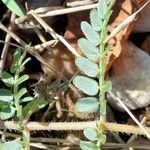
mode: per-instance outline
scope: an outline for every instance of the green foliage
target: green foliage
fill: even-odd
[[[12,106],[3,106],[3,107],[0,112],[0,116],[1,120],[6,120],[14,116],[15,112],[15,108]]]
[[[103,84],[102,91],[104,93],[108,91],[112,88],[112,82],[111,81],[107,81]]]
[[[98,111],[99,107],[98,100],[94,97],[85,97],[87,98],[82,98],[77,101],[75,107],[76,110],[80,112],[89,113],[94,113]]]
[[[23,98],[22,97],[21,102],[26,102],[33,101],[33,97],[29,96]]]
[[[18,85],[22,84],[24,82],[29,79],[28,75],[24,75],[20,77],[19,78],[16,83]]]
[[[88,59],[89,57],[89,59],[94,61],[97,60],[99,57],[99,49],[91,43],[86,39],[84,38],[82,38],[78,40],[78,44],[79,46],[82,50]]]
[[[24,16],[24,13],[20,6],[19,6],[15,0],[2,0],[2,1],[6,6],[7,8],[8,6],[8,10],[9,9],[15,14],[21,17],[22,16]]]
[[[100,137],[101,144],[105,144],[106,142],[106,137],[107,139],[106,134],[101,134]]]
[[[15,96],[14,96],[16,101],[19,101],[23,96],[23,95],[27,93],[27,89],[25,88],[21,88]]]
[[[82,22],[81,23],[81,28],[85,36],[88,40],[90,42],[96,46],[99,45],[100,42],[99,35],[92,27],[88,22],[84,21]]]
[[[6,120],[12,118],[19,121],[20,132],[21,130],[21,133],[24,127],[23,120],[26,116],[30,110],[29,110],[25,112],[24,110],[27,110],[27,105],[25,106],[21,104],[24,102],[28,102],[29,104],[31,100],[31,103],[34,99],[33,97],[29,96],[27,96],[27,89],[23,87],[22,86],[23,83],[29,79],[28,75],[21,75],[26,63],[31,59],[29,58],[25,58],[26,54],[26,50],[25,49],[22,53],[20,49],[16,49],[16,50],[13,56],[13,62],[10,68],[10,73],[6,72],[7,71],[2,72],[1,77],[2,80],[6,88],[1,88],[0,91],[0,119],[2,120]],[[0,145],[2,149],[13,149],[14,147],[14,150],[22,148],[21,143],[17,142],[7,142]],[[29,144],[29,143],[25,142],[28,141],[27,138],[23,138],[23,142],[28,148]],[[34,112],[36,108],[32,108],[32,112]],[[40,107],[37,108],[40,109]]]
[[[86,141],[80,141],[80,148],[83,150],[99,150],[97,146],[96,147],[95,143]]]
[[[47,101],[40,101],[36,99],[33,100],[28,103],[27,104],[23,109],[22,111],[23,115],[24,116],[25,116],[29,113],[34,113],[45,107],[48,103]]]
[[[100,18],[104,19],[104,15],[106,14],[108,8],[107,5],[107,1],[105,0],[99,0],[97,10],[98,10],[98,14]]]
[[[22,131],[24,127],[23,120],[28,114],[29,116],[33,113],[41,109],[47,105],[47,102],[41,101],[38,100],[30,96],[28,96],[27,89],[21,85],[30,78],[29,77],[29,76],[25,74],[21,75],[25,67],[25,64],[31,59],[29,58],[25,58],[26,56],[26,49],[22,52],[20,49],[16,49],[13,56],[13,62],[10,68],[10,73],[9,73],[5,71],[1,74],[1,78],[6,88],[1,88],[0,91],[0,119],[2,120],[6,120],[12,118],[18,121],[20,131],[22,132]],[[22,145],[21,143],[12,141],[13,142],[7,142],[0,145],[0,149],[10,149],[10,148],[15,150],[18,149],[22,149]],[[23,145],[25,145],[25,147],[29,147],[29,139],[23,133]],[[26,105],[24,104],[23,106],[23,103],[27,103]]]
[[[21,57],[21,52],[18,48],[14,53],[13,56],[13,60],[12,64],[10,68],[10,72],[13,73],[15,73],[17,70],[19,66],[18,65],[19,60]]]
[[[107,35],[108,29],[108,22],[112,12],[111,9],[114,3],[114,1],[112,0],[110,4],[108,6],[106,0],[99,0],[97,9],[95,9],[91,10],[90,15],[90,23],[89,23],[85,21],[81,22],[81,28],[86,38],[82,38],[78,40],[78,44],[84,53],[85,57],[78,57],[75,62],[78,67],[86,76],[76,76],[73,81],[74,85],[79,89],[86,94],[91,96],[98,95],[99,97],[100,98],[88,97],[82,98],[77,101],[75,107],[77,111],[87,113],[94,113],[98,111],[100,115],[100,121],[104,121],[105,120],[106,112],[106,103],[105,96],[106,92],[110,90],[113,84],[109,81],[105,81],[105,76],[106,68],[107,64],[106,57],[107,52],[111,49],[111,45],[104,43],[104,41]],[[104,144],[106,141],[106,135],[103,131],[99,132],[95,130],[91,129],[85,129],[84,134],[89,141],[90,139],[90,142],[85,141],[81,141],[80,143],[80,147],[85,150],[92,150],[99,149],[101,144]]]
[[[12,75],[5,71],[1,73],[1,78],[4,84],[6,85],[7,89],[3,88],[0,89],[0,119],[4,120],[12,118],[16,113],[18,118],[19,117],[22,115],[22,108],[21,103],[24,98],[25,98],[25,94],[27,93],[27,89],[25,88],[21,88],[22,83],[29,79],[28,75],[22,75],[21,77],[20,73],[23,71],[23,67],[25,67],[21,64],[26,61],[26,64],[29,60],[30,59],[25,59],[26,52],[25,50],[22,54],[21,51],[22,50],[17,49],[14,54],[13,57],[13,62],[11,67],[10,68]],[[33,100],[33,98],[30,97],[30,100]]]
[[[12,87],[14,80],[13,81],[13,76],[12,76],[8,73],[4,71],[3,73],[2,71],[1,78],[2,80],[5,85],[9,87]]]
[[[96,77],[98,74],[99,69],[97,64],[88,59],[84,57],[78,57],[75,62],[79,69],[84,72],[87,76],[92,77]]]
[[[10,142],[1,143],[0,146],[0,150],[23,150],[23,148],[22,143],[21,143],[17,141],[12,141]]]
[[[90,19],[92,27],[95,31],[101,31],[102,27],[102,21],[99,16],[97,10],[98,9],[93,9],[92,11],[91,9],[90,15]]]
[[[94,129],[90,128],[86,128],[83,132],[86,138],[90,140],[90,141],[94,141],[98,140],[98,132]]]
[[[6,89],[0,89],[0,101],[7,102],[9,102],[13,100],[13,96],[11,91]]]

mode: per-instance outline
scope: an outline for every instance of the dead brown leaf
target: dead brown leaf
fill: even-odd
[[[133,29],[133,24],[129,25],[131,26],[128,26],[120,31],[118,34],[116,34],[114,38],[109,41],[109,43],[113,43],[114,45],[113,49],[107,54],[107,57],[108,61],[109,61],[107,70],[109,70],[109,69],[113,63],[116,58],[118,58],[123,48],[124,43],[126,42],[130,34]],[[113,13],[112,18],[111,17],[112,23],[110,25],[110,32],[112,31],[130,15],[132,14],[132,4],[130,0],[117,0],[113,9]]]
[[[137,32],[150,32],[150,2],[142,11],[139,16],[139,18],[137,22],[136,21],[136,25],[134,31]]]
[[[142,44],[141,48],[143,49],[141,50],[147,51],[145,52],[150,53],[150,34],[144,41]]]

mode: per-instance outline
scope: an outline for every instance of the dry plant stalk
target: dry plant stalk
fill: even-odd
[[[85,122],[51,122],[52,123],[45,122],[47,123],[41,122],[29,122],[26,126],[30,131],[35,130],[39,131],[42,130],[48,130],[46,131],[54,130],[58,131],[65,130],[63,131],[74,130],[84,130],[86,128],[91,128],[96,129],[98,124],[105,130],[103,131],[115,132],[119,132],[129,134],[141,135],[145,135],[145,133],[137,126],[121,124],[106,122],[105,122],[102,124],[101,125],[99,121],[89,121]],[[18,123],[13,121],[5,121],[0,123],[0,127],[1,129],[6,128],[10,130],[18,130],[19,128]],[[144,127],[147,132],[150,133],[150,128],[148,127]]]

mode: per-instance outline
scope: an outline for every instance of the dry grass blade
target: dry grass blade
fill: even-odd
[[[143,132],[144,132],[148,139],[150,139],[150,134],[148,132],[143,126],[135,117],[132,113],[125,105],[119,98],[114,96],[114,94],[110,91],[109,90],[109,94],[111,94],[111,96],[115,98],[121,105],[124,109],[130,116],[135,122]]]
[[[97,7],[97,4],[92,4],[90,5],[80,6],[72,8],[67,8],[50,11],[46,13],[38,15],[41,17],[48,17],[49,15],[49,17],[67,14],[75,12],[83,11],[92,9]],[[28,19],[29,16],[25,16],[21,17],[15,20],[15,23],[18,24],[23,22]],[[38,13],[38,9],[37,11],[35,10],[36,13]]]
[[[67,6],[70,7],[74,7],[78,6],[91,4],[99,1],[97,0],[85,0],[79,1],[81,0],[77,1],[79,0],[71,2],[67,2]]]
[[[71,50],[69,51],[77,57],[81,56],[80,55],[66,40],[61,36],[54,31],[42,18],[40,18],[33,10],[27,13],[31,14],[41,25],[42,25],[45,30],[51,34],[54,39],[57,39],[61,41],[68,49],[69,50]]]
[[[28,52],[32,55],[40,62],[51,70],[58,75],[62,75],[61,74],[53,69],[41,56],[38,52],[37,53],[33,47],[31,47],[20,38],[15,34],[11,31],[9,30],[0,22],[0,29],[7,33],[15,40],[21,45],[25,48],[27,48]],[[66,81],[66,79],[63,75],[63,79],[65,79]]]

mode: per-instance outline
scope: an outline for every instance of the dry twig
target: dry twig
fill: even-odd
[[[45,21],[41,18],[32,10],[32,11],[27,12],[32,15],[43,27],[48,33],[50,33],[51,36],[55,39],[57,39],[61,41],[68,49],[73,54],[77,57],[81,56],[80,55],[77,51],[77,50],[74,49],[63,37],[55,32]]]
[[[2,52],[0,62],[0,75],[3,71],[5,62],[8,50],[9,47],[9,43],[11,39],[11,36],[7,33],[5,38],[5,42]],[[10,20],[10,24],[8,28],[10,30],[12,30],[14,25],[14,22],[16,15],[12,13],[11,16]]]

